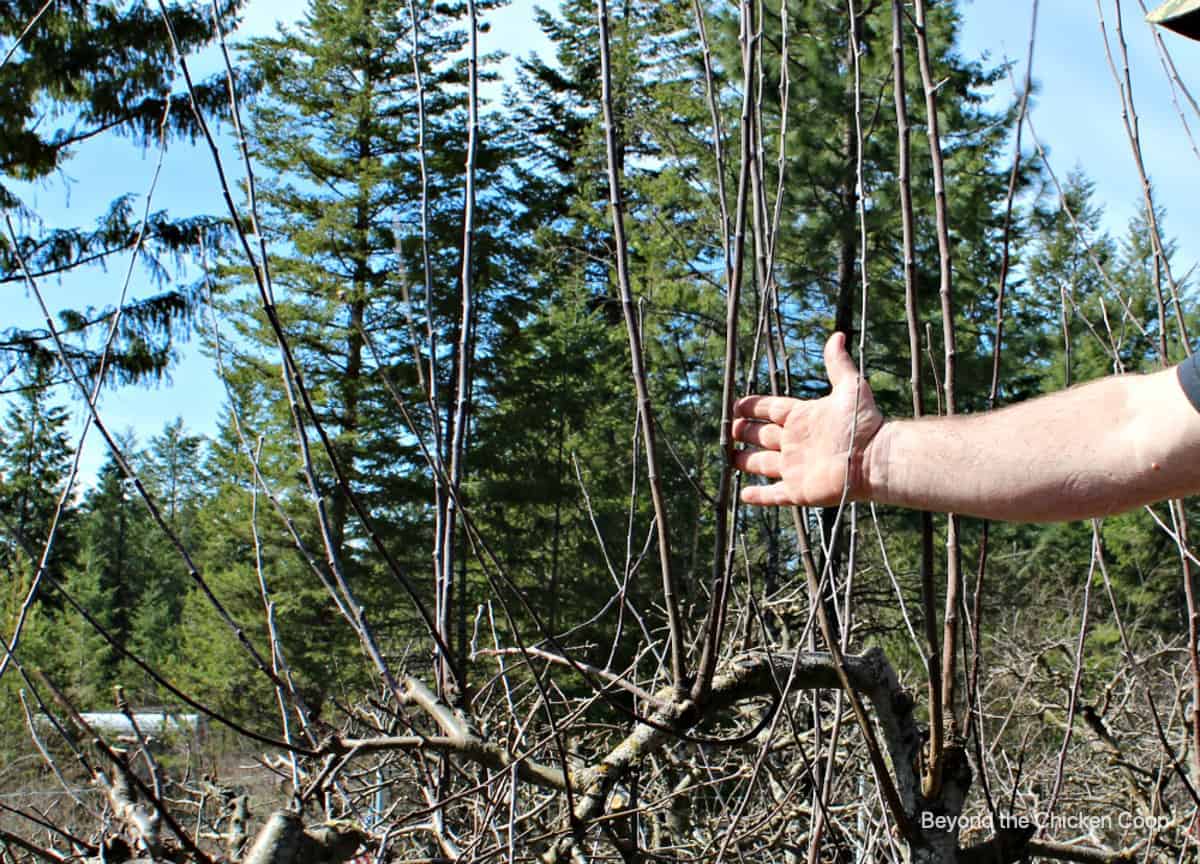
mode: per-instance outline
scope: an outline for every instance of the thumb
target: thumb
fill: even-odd
[[[831,384],[836,387],[843,382],[852,382],[858,378],[858,370],[846,349],[846,335],[841,332],[835,332],[828,339],[824,348],[824,358],[828,378]]]

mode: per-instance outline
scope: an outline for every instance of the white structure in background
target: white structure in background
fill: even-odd
[[[203,738],[207,729],[206,718],[196,713],[174,713],[163,711],[141,710],[132,713],[133,723],[126,714],[119,712],[81,712],[80,716],[96,734],[126,743],[134,743],[137,739],[133,724],[135,722],[142,735],[149,739],[161,739],[168,736],[195,740]],[[38,717],[38,726],[44,728],[52,726],[48,718]]]
[[[161,711],[138,711],[131,715],[138,728],[144,736],[158,737],[164,734],[179,734],[194,736],[202,734],[204,724],[199,714],[189,714],[169,713]],[[94,730],[99,733],[134,738],[135,732],[129,716],[119,712],[82,712],[80,716]]]

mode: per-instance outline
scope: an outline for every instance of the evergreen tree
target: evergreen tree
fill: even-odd
[[[133,614],[142,592],[146,577],[142,552],[151,532],[141,504],[120,469],[110,457],[100,470],[96,485],[84,501],[82,537],[85,554],[83,558],[95,568],[101,590],[112,598],[114,635],[127,645]]]
[[[5,131],[0,137],[0,205],[15,216],[21,233],[14,250],[8,235],[0,237],[0,283],[22,283],[21,259],[36,276],[48,276],[104,261],[112,254],[129,250],[137,236],[142,213],[132,193],[117,198],[92,226],[46,225],[26,200],[30,186],[66,169],[77,146],[100,135],[124,136],[143,149],[156,145],[161,131],[171,139],[194,138],[199,133],[186,95],[176,87],[174,58],[163,18],[156,4],[71,1],[47,4],[37,0],[8,0],[0,5],[0,35],[13,51],[0,69],[0,113]],[[188,290],[172,289],[127,305],[116,345],[108,358],[112,375],[127,381],[162,375],[171,360],[172,337],[189,326],[194,299]],[[221,220],[189,213],[181,218],[159,211],[150,216],[141,248],[143,262],[160,283],[168,274],[166,264],[179,258],[203,227],[218,232]],[[213,42],[217,36],[208,6],[169,4],[166,10],[181,52],[187,54]],[[44,360],[51,352],[44,330],[6,327],[0,332],[0,350],[13,365]],[[97,312],[98,301],[77,310],[63,310],[61,326],[81,335],[77,358],[94,367],[100,351],[85,338],[95,329],[104,330],[110,310]],[[198,103],[208,115],[228,109],[224,74],[197,84]],[[232,26],[245,0],[222,0],[217,11],[226,27]]]
[[[433,537],[432,478],[385,385],[385,377],[398,386],[433,447],[414,362],[415,349],[423,367],[431,361],[423,334],[414,350],[408,316],[422,335],[428,322],[438,339],[434,361],[444,425],[453,406],[463,219],[463,177],[466,119],[462,59],[464,6],[417,2],[419,57],[426,126],[419,146],[410,16],[373,0],[342,3],[314,0],[297,27],[253,42],[247,51],[263,88],[249,127],[254,154],[266,174],[259,191],[262,230],[272,252],[273,285],[280,318],[348,484],[373,515],[378,534],[432,596],[432,579],[425,580]],[[303,530],[305,543],[323,559],[323,542],[312,512],[301,505],[308,497],[288,406],[279,384],[276,345],[244,273],[232,265],[223,272],[223,290],[247,348],[231,365],[234,405],[252,435],[265,435],[264,472]],[[334,606],[264,504],[263,525],[270,573],[278,591],[281,632],[306,635],[289,647],[289,659],[315,688],[333,687],[335,662],[357,648]],[[510,264],[502,185],[507,143],[500,122],[486,115],[478,153],[473,285],[478,312],[471,333],[482,366],[492,350],[496,311],[508,301]],[[366,536],[313,434],[319,493],[326,501],[333,550],[361,601],[375,612],[375,630],[385,638],[411,636],[416,617],[400,603],[372,603],[370,598],[394,594],[394,583],[369,549]],[[219,494],[235,496],[223,512],[238,515],[237,535],[246,537],[249,467],[236,454],[232,429],[218,443],[215,458],[236,467]],[[233,559],[241,563],[230,578],[255,580],[245,544]],[[429,254],[431,298],[422,289],[425,248]],[[422,214],[422,145],[428,205]],[[379,357],[366,344],[368,332]]]
[[[85,494],[77,516],[78,554],[64,564],[59,575],[68,594],[102,625],[118,644],[161,672],[178,657],[183,601],[189,584],[185,567],[112,457],[102,465],[94,486]],[[134,702],[154,703],[162,700],[157,685],[66,604],[56,604],[47,623],[62,635],[56,649],[66,682],[82,705],[107,704],[111,685],[122,684]],[[142,479],[176,533],[188,546],[198,538],[197,511],[203,488],[172,488],[170,482],[196,477],[195,466],[181,463],[198,457],[201,440],[188,435],[177,420],[166,427],[145,452],[137,452],[131,437],[121,439],[122,448],[144,470]]]
[[[111,708],[112,686],[117,683],[121,659],[118,652],[100,633],[73,610],[64,608],[51,615],[44,614],[38,618],[48,635],[52,635],[56,658],[54,669],[60,672],[62,685],[80,707],[107,710]],[[65,571],[64,587],[72,599],[79,604],[109,633],[115,634],[117,622],[116,588],[112,583],[112,573],[103,557],[105,551],[96,544],[85,541],[76,560]]]
[[[711,497],[722,459],[716,443],[724,309],[718,178],[700,54],[691,3],[624,3],[612,7],[614,105],[626,204],[633,288],[643,314],[643,336],[664,452],[660,455],[675,537],[673,553],[688,590],[706,581],[714,526]],[[789,96],[785,161],[778,166],[781,70],[776,50],[766,50],[754,100],[764,128],[759,154],[769,217],[781,169],[783,195],[775,268],[795,396],[820,396],[827,386],[816,358],[830,328],[856,331],[860,285],[858,153],[851,46],[844,8],[797,0],[788,4]],[[530,219],[545,227],[532,267],[539,306],[532,321],[582,320],[600,310],[611,313],[607,346],[578,368],[532,364],[504,390],[510,396],[526,387],[557,394],[543,418],[543,440],[570,414],[574,380],[610,382],[612,394],[632,393],[615,291],[599,101],[599,67],[594,3],[565,2],[558,17],[543,12],[538,20],[557,48],[555,65],[533,57],[522,64],[522,103],[515,106],[527,137],[528,170],[521,183],[536,190]],[[927,26],[943,134],[958,316],[959,410],[981,410],[988,402],[1006,181],[1008,117],[987,111],[980,94],[997,76],[955,52],[959,20],[956,6],[937,4]],[[886,414],[910,412],[895,123],[889,100],[868,106],[862,150],[870,292],[867,369]],[[624,538],[631,451],[613,460],[613,440],[629,441],[630,417],[621,415],[616,402],[602,408],[611,419],[567,438],[566,454],[605,453],[590,480],[613,494],[591,501],[611,541]],[[1036,393],[1041,374],[1028,358],[1044,355],[1050,333],[1014,275],[1009,281],[1001,375],[1006,401]],[[919,320],[930,325],[934,353],[942,354],[930,159],[924,135],[913,135],[913,191],[918,211]],[[561,503],[577,513],[583,502],[551,445],[523,447],[522,455],[552,479],[542,501],[506,509],[499,526],[557,526]],[[863,97],[892,92],[890,8],[865,10],[856,24]],[[705,3],[714,54],[716,99],[725,108],[740,103],[741,65],[737,16]],[[746,514],[762,533],[768,591],[799,562],[774,513],[759,511]],[[747,245],[741,361],[748,360],[764,284],[752,244]],[[523,552],[549,562],[561,537],[558,529],[519,532]],[[727,206],[734,208],[739,131],[732,125],[715,131],[725,138]],[[500,407],[487,452],[501,452],[520,412]],[[1018,206],[1010,236],[1015,273],[1029,241],[1025,210]],[[537,343],[528,325],[514,347],[552,357],[558,332]],[[764,45],[780,47],[782,22],[774,7],[763,12]],[[903,570],[916,558],[916,543],[893,552]],[[600,566],[586,578],[592,592],[609,582]],[[1022,191],[1039,169],[1026,159],[1017,188]],[[921,129],[924,100],[909,98],[912,120]],[[919,72],[910,58],[908,92],[921,93]],[[579,544],[596,549],[590,524],[580,524]],[[911,514],[887,515],[901,526],[915,526]]]
[[[50,369],[36,364],[18,375],[18,389],[5,414],[2,435],[5,447],[0,448],[0,638],[7,649],[19,625],[21,629],[17,658],[33,667],[55,668],[60,642],[52,621],[57,599],[44,579],[36,596],[30,597],[39,562],[50,533],[57,504],[71,467],[71,442],[67,432],[68,412],[53,401],[47,385]],[[21,680],[12,664],[0,660],[7,668],[0,685],[0,737],[18,741],[22,718],[17,693]],[[69,500],[57,523],[47,570],[54,574],[76,554],[76,513]]]
[[[285,327],[343,465],[368,502],[395,502],[390,483],[405,482],[399,467],[420,464],[412,441],[395,432],[395,410],[375,372],[363,333],[370,331],[389,373],[406,385],[414,378],[402,284],[422,285],[420,174],[409,17],[372,1],[347,4],[314,2],[297,30],[254,42],[249,51],[265,89],[254,115],[253,130],[257,158],[270,172],[261,192],[266,232],[272,245],[274,282]],[[426,309],[423,291],[413,291],[416,321],[430,320],[439,334],[441,393],[448,393],[453,376],[447,359],[456,320],[458,280],[462,226],[462,165],[465,152],[463,96],[455,90],[465,71],[455,56],[466,36],[456,27],[464,9],[418,3],[421,71],[427,120],[424,146],[427,164],[433,305]],[[480,306],[490,306],[504,290],[505,249],[494,218],[498,175],[504,159],[502,130],[487,128],[478,157],[479,206],[475,269]],[[335,544],[343,554],[355,531],[342,490],[328,489]],[[476,342],[486,351],[487,320],[474,322]],[[257,325],[250,325],[261,344],[273,347],[270,336]]]
[[[152,438],[148,447],[138,455],[139,473],[150,494],[155,498],[168,525],[185,547],[196,553],[203,543],[203,526],[199,514],[210,493],[210,485],[203,469],[205,438],[188,434],[180,418],[166,424],[160,434]],[[178,553],[157,528],[147,526],[149,535],[159,539],[147,545],[147,576],[129,624],[130,645],[139,656],[161,670],[177,658],[180,646],[179,626],[182,616],[184,599],[191,584]]]
[[[203,469],[203,454],[205,439],[201,436],[188,434],[181,417],[167,423],[160,434],[152,438],[148,447],[140,456],[140,475],[147,488],[160,504],[168,524],[179,534],[185,545],[189,545],[190,535],[196,530],[197,508],[206,496],[207,482]]]
[[[529,260],[531,311],[505,334],[507,363],[496,383],[496,413],[480,418],[480,443],[489,456],[485,517],[510,559],[530,565],[522,576],[531,585],[549,585],[550,621],[589,619],[615,591],[608,561],[614,561],[622,579],[631,515],[640,553],[642,532],[652,519],[647,498],[629,502],[631,482],[644,488],[644,454],[633,438],[636,417],[626,331],[617,295],[600,99],[598,36],[594,3],[566,2],[556,15],[540,11],[539,24],[555,45],[555,63],[531,57],[521,63],[520,100],[513,104],[524,138],[524,159],[517,170],[530,209],[521,217],[534,241]],[[712,161],[706,137],[707,110],[690,51],[690,4],[629,2],[613,18],[612,49],[619,170],[623,171],[634,291],[643,313],[643,335],[657,419],[671,453],[660,454],[674,532],[684,532],[672,551],[690,593],[704,567],[707,501],[702,491],[717,463],[715,400],[704,388],[715,379],[723,304],[712,265],[719,243],[719,208],[711,193]],[[640,576],[632,582],[631,598],[656,590]]]
[[[27,370],[21,377],[16,399],[9,405],[4,422],[4,437],[6,445],[0,458],[0,566],[5,588],[5,616],[15,608],[8,603],[28,588],[38,562],[32,555],[39,556],[48,537],[58,500],[70,469],[72,446],[67,432],[68,414],[64,407],[54,402],[48,389],[49,370],[40,366]],[[51,563],[69,560],[72,554],[71,508],[67,507],[58,525]]]

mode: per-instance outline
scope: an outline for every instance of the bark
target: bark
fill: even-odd
[[[845,114],[844,145],[844,161],[839,193],[840,205],[837,211],[838,223],[838,259],[834,330],[845,333],[850,341],[854,327],[854,301],[857,284],[855,261],[858,250],[857,228],[859,139],[854,92],[850,90]],[[844,552],[840,527],[836,524],[838,508],[821,508],[820,515],[822,535],[829,559],[827,570],[829,585],[837,585]],[[854,46],[862,41],[862,15],[856,15],[854,19],[854,38],[847,47],[846,64],[852,68],[854,61]],[[824,598],[826,609],[835,630],[840,630],[837,615],[837,603]]]
[[[650,719],[654,725],[640,724],[597,764],[572,773],[572,784],[578,791],[571,823],[582,826],[604,814],[609,794],[637,763],[666,746],[678,733],[693,728],[705,718],[745,700],[778,693],[777,681],[792,680],[794,690],[837,689],[841,686],[838,671],[827,653],[806,652],[794,657],[753,652],[734,659],[713,681],[710,698],[703,706],[685,699],[658,710]],[[909,814],[924,806],[919,796],[919,779],[914,769],[922,740],[912,712],[914,703],[900,685],[895,672],[880,649],[874,648],[861,655],[844,657],[844,670],[851,687],[866,697],[873,707],[891,759],[900,797]],[[554,864],[571,859],[576,850],[575,837],[568,837],[553,845],[543,856],[544,864]],[[957,831],[946,839],[937,834],[933,839],[953,854]],[[961,810],[962,801],[948,801],[956,817]],[[666,687],[659,695],[670,698],[671,689]],[[954,861],[953,857],[925,861]]]
[[[118,769],[110,782],[104,772],[97,772],[95,777],[97,784],[104,788],[110,805],[116,818],[125,825],[137,848],[156,856],[161,852],[160,817],[153,807],[138,801],[125,772]]]
[[[282,810],[273,812],[256,837],[242,864],[341,864],[351,859],[368,838],[366,833],[352,824],[344,822],[331,822],[305,829],[298,814]]]

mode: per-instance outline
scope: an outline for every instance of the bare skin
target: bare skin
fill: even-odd
[[[742,501],[753,505],[836,506],[845,492],[850,499],[1002,520],[1032,522],[1066,521],[1108,515],[1153,502],[1200,492],[1200,414],[1181,391],[1174,368],[1147,375],[1114,376],[985,414],[885,422],[865,381],[846,350],[844,334],[832,334],[823,354],[833,392],[815,401],[750,395],[735,406],[734,438],[750,447],[735,453],[735,467],[775,482],[743,488]]]

